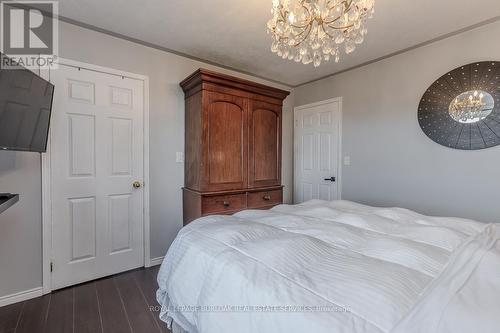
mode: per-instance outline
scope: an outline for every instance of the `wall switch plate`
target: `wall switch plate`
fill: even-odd
[[[183,163],[184,161],[184,153],[182,152],[176,152],[176,163]]]
[[[344,159],[344,165],[346,166],[350,166],[351,164],[351,157],[349,156],[345,156]]]

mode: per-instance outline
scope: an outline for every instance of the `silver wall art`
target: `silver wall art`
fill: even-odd
[[[477,62],[459,67],[447,73],[434,82],[425,92],[420,102],[418,110],[418,118],[420,126],[425,134],[433,141],[449,148],[465,150],[475,150],[484,149],[500,145],[500,62],[490,61],[486,62]]]

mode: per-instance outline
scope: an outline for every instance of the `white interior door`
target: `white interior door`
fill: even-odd
[[[57,69],[51,71],[50,76],[55,88],[51,129],[51,149],[52,245],[52,289],[60,288],[139,267],[144,265],[143,208],[143,120],[144,96],[143,81],[61,65]],[[134,189],[134,182],[142,186]]]
[[[341,99],[336,99],[295,108],[295,125],[294,140],[295,154],[294,189],[294,203],[300,203],[311,199],[334,200],[340,199],[340,176],[341,142]]]

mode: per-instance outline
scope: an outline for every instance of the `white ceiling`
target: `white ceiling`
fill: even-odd
[[[218,0],[60,0],[60,15],[67,18],[149,43],[181,53],[294,86],[368,62],[491,19],[500,17],[500,0],[376,0],[376,12],[374,18],[368,22],[369,33],[364,43],[352,55],[343,55],[341,62],[337,64],[332,61],[323,64],[318,68],[282,59],[270,52],[270,37],[266,32],[266,23],[270,16],[271,0],[254,0],[248,1]]]

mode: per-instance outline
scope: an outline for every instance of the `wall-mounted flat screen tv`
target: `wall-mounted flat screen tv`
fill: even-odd
[[[32,151],[37,152],[45,152],[47,143],[54,89],[54,85],[32,72],[26,69],[4,69],[0,68],[0,150]],[[0,57],[5,57],[1,53]]]

